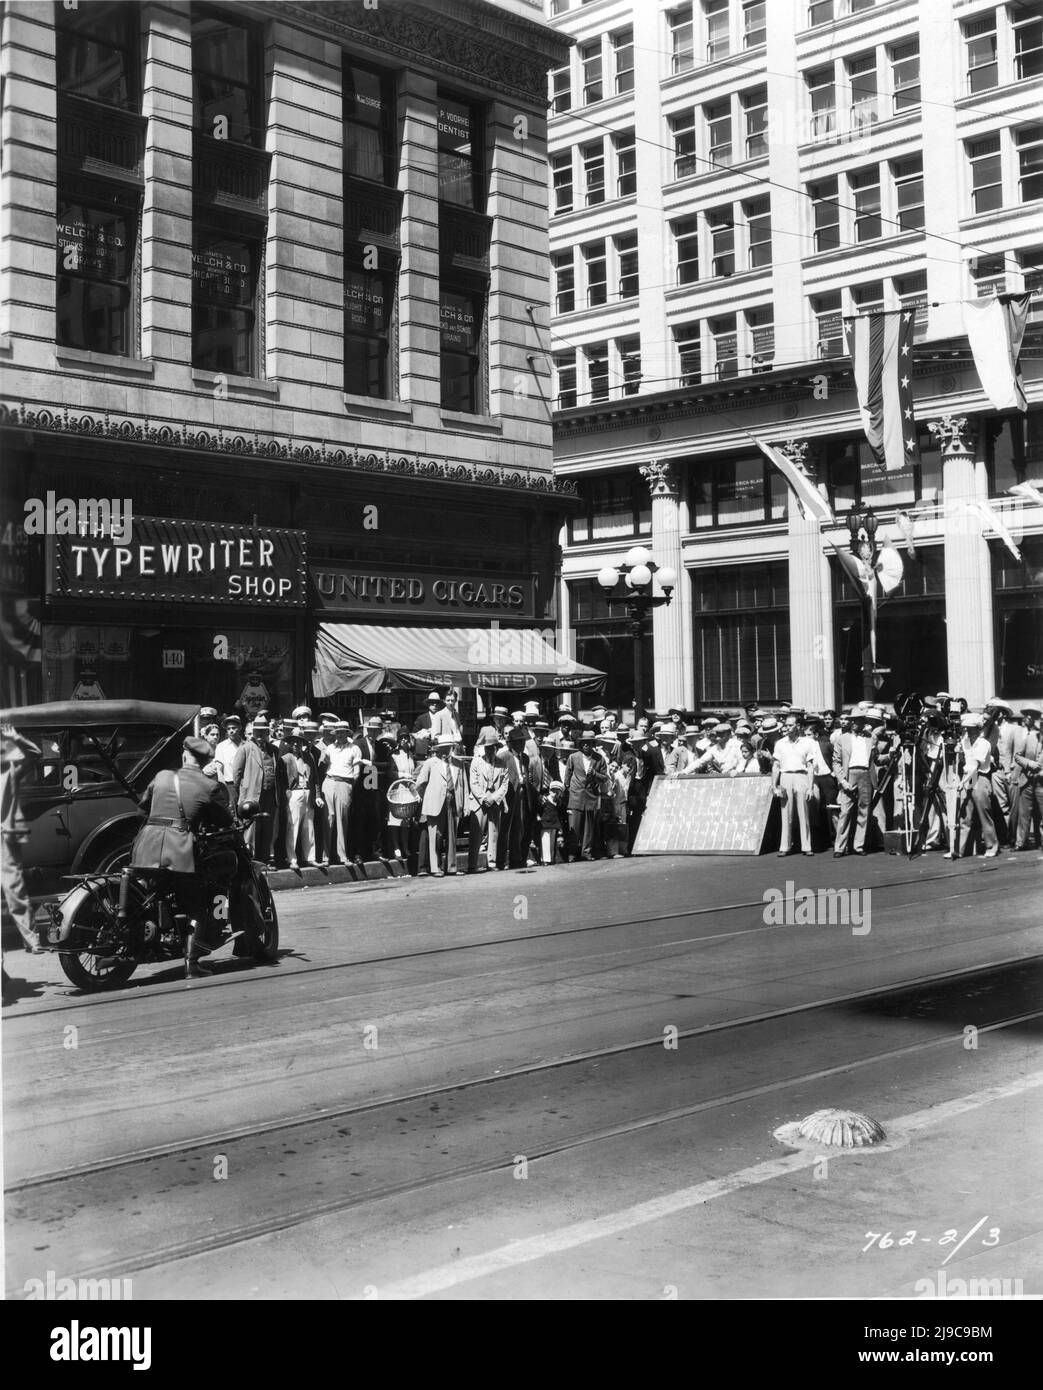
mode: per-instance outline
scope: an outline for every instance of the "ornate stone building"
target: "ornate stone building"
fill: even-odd
[[[998,692],[1016,701],[1043,694],[1043,336],[1042,19],[1039,7],[960,0],[838,0],[834,3],[726,0],[546,0],[549,23],[575,41],[569,59],[550,75],[551,253],[554,303],[555,455],[558,477],[577,483],[582,507],[569,523],[562,587],[563,626],[575,632],[579,658],[609,671],[608,700],[625,708],[632,698],[632,638],[618,608],[610,608],[595,576],[639,543],[681,576],[671,603],[655,609],[644,666],[655,671],[655,708],[700,708],[790,700],[814,709],[863,696],[861,606],[837,562],[852,511],[870,506],[904,562],[903,580],[879,611],[876,688],[885,700],[904,690],[949,690],[979,702]],[[841,320],[873,309],[914,313],[915,462],[892,474],[876,467],[861,428]],[[1033,290],[1022,360],[1029,411],[995,411],[982,391],[963,328],[963,300]],[[833,507],[836,526],[803,519],[754,439],[805,444],[804,464]],[[960,416],[966,427],[931,434],[929,424]],[[1012,550],[980,507],[984,505],[1010,535]],[[1038,493],[1009,491],[1027,480]]]
[[[435,680],[463,682],[465,634],[474,629],[553,629],[559,533],[576,489],[552,476],[547,342],[546,73],[569,49],[529,0],[345,0],[341,3],[27,3],[10,0],[2,12],[3,111],[0,354],[5,546],[1,611],[8,703],[65,697],[95,685],[107,696],[187,698],[229,708],[247,691],[280,713],[308,693],[313,670],[325,672],[320,693],[343,707],[394,684],[405,715]],[[117,501],[133,511],[132,540],[111,533],[100,505]],[[62,503],[95,503],[64,535]],[[36,498],[45,524],[27,535],[21,519]],[[529,665],[556,661],[532,639]]]

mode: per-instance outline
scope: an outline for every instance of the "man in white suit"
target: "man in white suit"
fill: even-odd
[[[458,820],[466,804],[467,787],[463,769],[450,759],[457,741],[449,735],[438,739],[433,753],[420,768],[415,785],[422,798],[421,813],[427,825],[429,855],[434,876],[456,873],[456,829]],[[443,850],[446,868],[441,867]],[[421,877],[428,871],[419,869]]]

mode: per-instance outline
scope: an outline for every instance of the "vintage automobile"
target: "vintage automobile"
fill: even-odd
[[[180,766],[183,737],[193,732],[200,706],[128,700],[54,702],[0,711],[0,718],[37,746],[42,756],[27,758],[19,783],[19,797],[29,831],[21,846],[26,885],[34,902],[69,890],[68,875],[117,872],[126,862],[142,818],[136,803],[158,770]]]

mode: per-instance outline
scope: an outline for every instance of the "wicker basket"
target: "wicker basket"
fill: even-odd
[[[420,805],[420,798],[411,783],[403,779],[399,779],[391,784],[388,790],[388,809],[391,816],[400,821],[407,822],[411,820],[417,815]]]

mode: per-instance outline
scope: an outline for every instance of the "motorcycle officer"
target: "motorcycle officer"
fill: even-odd
[[[188,939],[187,974],[193,978],[211,973],[201,959],[221,943],[222,933],[213,919],[209,900],[213,886],[206,882],[197,866],[195,832],[202,829],[229,828],[235,825],[220,783],[202,772],[213,756],[207,741],[189,736],[183,741],[182,768],[176,773],[167,769],[158,773],[146,790],[140,804],[149,817],[139,831],[132,848],[128,874],[121,881],[120,917],[126,916],[133,871],[167,871],[173,878],[176,897],[190,919],[191,934]]]

